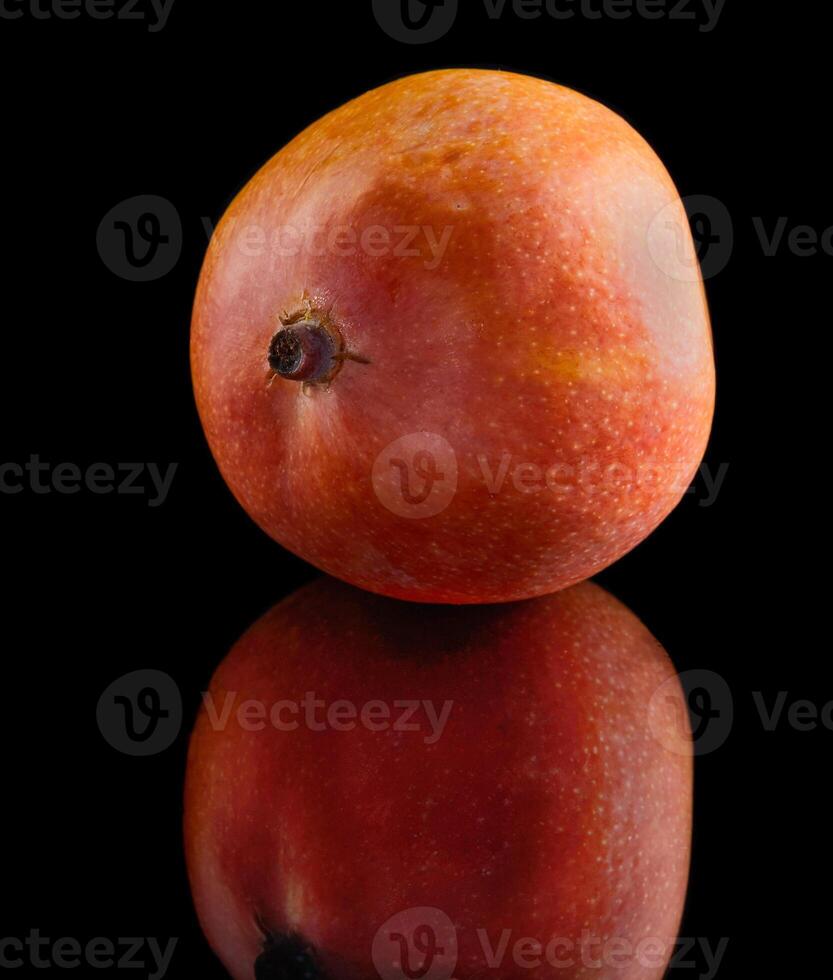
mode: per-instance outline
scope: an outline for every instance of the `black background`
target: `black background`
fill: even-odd
[[[833,222],[826,177],[825,29],[814,6],[728,2],[714,31],[687,20],[524,20],[509,12],[492,22],[480,2],[463,2],[453,30],[433,44],[406,45],[383,33],[368,2],[240,2],[213,5],[177,0],[165,29],[153,34],[142,21],[0,19],[0,74],[3,96],[3,357],[1,461],[25,463],[33,452],[49,463],[179,463],[169,497],[154,509],[143,495],[1,493],[4,586],[3,724],[4,834],[0,936],[129,936],[180,937],[168,977],[222,977],[192,912],[182,856],[180,803],[188,730],[210,674],[237,637],[261,612],[316,573],[265,537],[236,505],[211,460],[193,405],[188,362],[189,309],[207,239],[204,218],[213,224],[251,174],[298,131],[345,100],[399,75],[440,66],[498,67],[542,75],[598,98],[628,118],[656,149],[684,195],[711,195],[727,205],[734,225],[730,261],[707,284],[716,344],[720,398],[707,464],[730,467],[715,505],[703,508],[692,493],[652,537],[598,578],[644,620],[682,671],[707,668],[726,678],[734,699],[734,724],[725,745],[698,759],[693,869],[682,935],[730,942],[719,976],[797,976],[826,969],[824,910],[809,895],[829,878],[826,803],[831,731],[764,730],[751,694],[830,701],[829,639],[811,632],[812,611],[825,606],[800,546],[823,555],[825,440],[809,435],[829,313],[813,315],[808,294],[833,263],[829,255],[765,254],[751,219],[812,225],[819,233]],[[170,749],[145,759],[120,754],[100,735],[95,704],[112,680],[141,667],[163,669],[178,683],[186,706],[182,733]],[[182,256],[167,276],[137,284],[113,274],[99,255],[95,234],[104,215],[121,201],[144,193],[172,201],[183,223]],[[706,969],[701,962],[671,975],[696,977]]]

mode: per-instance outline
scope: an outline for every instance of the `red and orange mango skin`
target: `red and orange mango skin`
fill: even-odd
[[[218,670],[209,688],[213,714],[203,708],[190,745],[185,806],[186,854],[197,912],[208,939],[234,980],[250,980],[267,938],[291,934],[312,949],[322,980],[402,980],[407,975],[390,953],[386,923],[403,932],[413,951],[425,947],[406,930],[418,927],[425,908],[452,928],[440,938],[447,958],[425,975],[431,980],[507,980],[593,977],[597,980],[660,980],[680,923],[688,874],[692,792],[691,739],[679,683],[665,651],[631,612],[592,582],[530,601],[479,607],[419,606],[376,596],[328,579],[310,585],[272,609],[244,635]],[[352,729],[323,723],[335,702],[351,704],[358,714],[371,702],[388,705],[390,722],[377,731],[356,720]],[[314,728],[281,707],[282,729],[268,720],[275,704],[298,704],[311,695],[321,703]],[[397,703],[422,702],[399,731]],[[537,957],[514,952],[522,938],[541,944]]]
[[[192,364],[197,403],[211,449],[230,488],[256,522],[285,547],[337,577],[375,592],[410,600],[461,603],[503,601],[548,593],[585,579],[636,546],[672,511],[695,474],[709,437],[714,401],[713,353],[707,308],[685,212],[671,179],[652,149],[620,116],[582,94],[534,77],[483,70],[445,70],[403,78],[352,101],[310,126],[264,166],[232,203],[212,239],[200,280],[193,317]],[[270,373],[266,355],[282,316],[305,310],[331,318],[352,355],[328,385],[303,385]],[[440,493],[440,507],[395,506],[401,472],[385,457],[386,448],[403,439],[411,487]],[[428,470],[409,457],[427,448]],[[449,467],[456,467],[456,484],[443,486]]]

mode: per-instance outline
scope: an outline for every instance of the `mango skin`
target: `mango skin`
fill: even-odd
[[[708,310],[688,222],[674,185],[655,153],[624,119],[582,94],[537,78],[502,72],[454,69],[410,76],[371,91],[312,124],[260,170],[230,206],[213,237],[200,278],[193,315],[191,354],[196,402],[210,447],[230,488],[252,518],[282,545],[329,573],[374,592],[416,601],[456,603],[497,602],[546,594],[596,574],[643,540],[674,508],[696,472],[708,441],[714,406],[715,377]],[[328,386],[305,386],[270,374],[266,354],[283,314],[306,310],[332,318],[348,350],[363,359],[346,361]]]
[[[266,939],[290,935],[312,948],[323,980],[403,980],[405,974],[392,960],[390,936],[430,924],[444,949],[427,980],[660,979],[673,949],[686,892],[691,840],[692,750],[685,700],[669,656],[631,611],[591,582],[536,600],[479,607],[422,606],[390,600],[324,578],[277,604],[240,639],[214,676],[190,744],[185,800],[186,855],[194,900],[206,936],[234,980],[250,980]],[[515,944],[528,937],[543,947],[537,957],[514,955]],[[304,700],[320,701],[308,724]],[[403,721],[402,702],[420,705]],[[505,942],[498,966],[489,956]]]

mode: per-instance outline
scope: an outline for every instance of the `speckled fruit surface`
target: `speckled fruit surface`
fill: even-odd
[[[185,816],[186,852],[194,899],[207,938],[235,980],[252,980],[257,960],[259,977],[286,976],[261,958],[292,943],[326,980],[402,980],[406,976],[466,980],[594,977],[598,980],[657,980],[662,977],[680,919],[688,875],[692,789],[691,743],[684,701],[671,662],[659,644],[629,610],[593,583],[520,603],[457,608],[400,603],[327,579],[308,586],[273,608],[244,635],[217,671],[193,735],[189,753]]]
[[[284,546],[331,574],[373,591],[412,600],[458,603],[502,601],[553,592],[590,576],[635,546],[673,509],[696,471],[708,439],[714,403],[714,369],[709,318],[688,223],[672,181],[652,149],[621,117],[586,96],[534,77],[482,70],[445,70],[403,78],[356,99],[310,126],[266,164],[232,203],[212,239],[200,279],[193,316],[192,365],[197,404],[211,449],[230,488],[254,520]],[[275,371],[292,363],[292,348],[271,345],[279,332],[308,326],[332,336],[332,368],[308,383]]]

